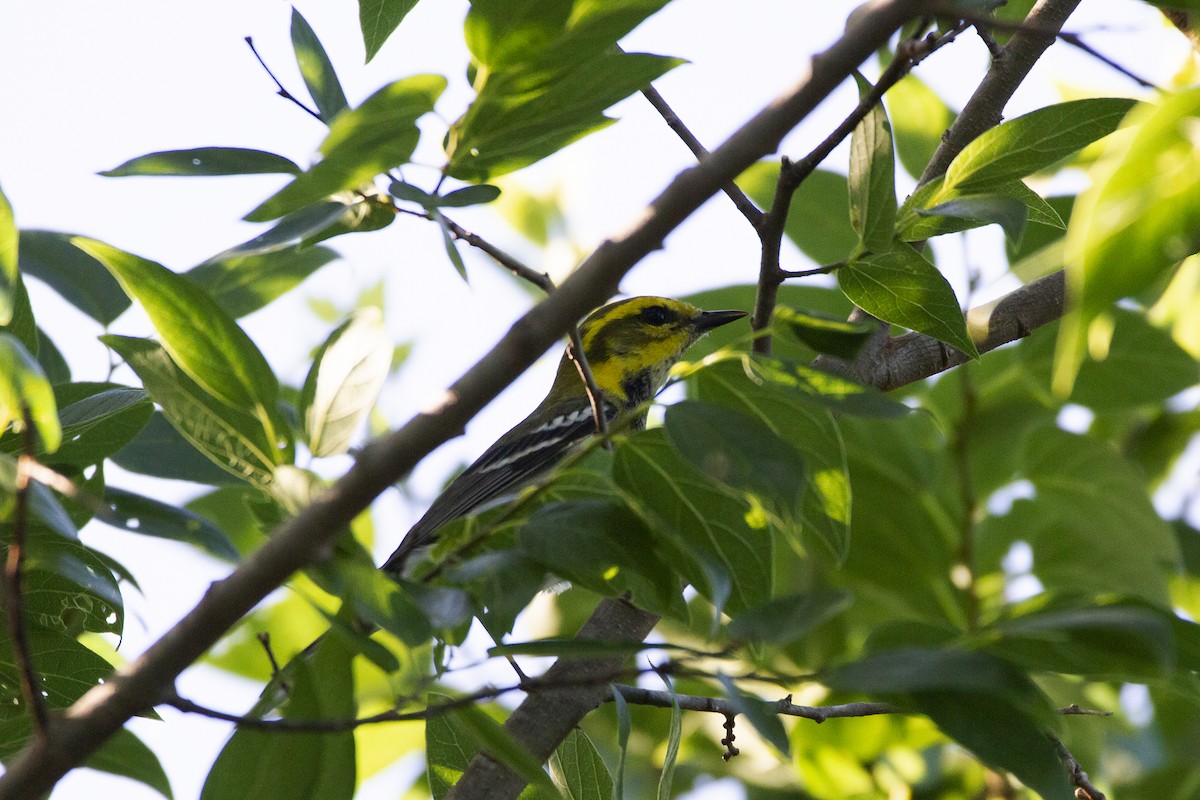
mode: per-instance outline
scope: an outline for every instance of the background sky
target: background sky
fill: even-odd
[[[242,39],[251,35],[267,63],[291,90],[304,94],[289,43],[291,5],[275,0],[223,0],[188,6],[156,0],[59,0],[53,3],[6,3],[0,9],[0,182],[21,226],[86,234],[181,271],[262,231],[239,218],[286,181],[284,176],[185,179],[100,177],[95,173],[147,152],[216,145],[261,148],[309,164],[326,128],[280,97]],[[404,216],[385,231],[326,242],[344,255],[292,294],[242,322],[284,380],[302,382],[311,350],[332,328],[309,311],[304,298],[326,298],[348,308],[363,289],[385,279],[388,328],[397,342],[415,341],[413,356],[385,392],[382,405],[390,424],[400,425],[483,355],[533,299],[484,257],[462,246],[471,281],[465,285],[449,265],[436,227]],[[623,41],[625,48],[676,56],[689,60],[655,85],[710,149],[797,79],[809,57],[839,37],[853,3],[752,0],[736,4],[711,0],[676,0]],[[561,194],[572,239],[584,252],[628,223],[692,158],[645,101],[637,95],[610,111],[622,121],[520,174],[522,186]],[[407,180],[430,189],[436,181],[442,131],[469,103],[461,27],[468,5],[464,0],[421,1],[372,63],[366,64],[353,0],[297,3],[325,46],[353,106],[393,79],[424,72],[442,73],[451,81],[416,158],[430,167],[406,169]],[[758,266],[757,238],[724,197],[717,196],[624,280],[625,292],[678,295],[718,285],[754,282]],[[119,650],[132,659],[166,630],[229,568],[183,547],[92,525],[84,537],[132,568],[146,593],[127,592],[127,632]],[[467,433],[427,459],[414,475],[411,501],[391,492],[376,506],[381,555],[391,551],[450,470],[473,457],[535,404],[550,382],[556,353],[544,360],[482,413]],[[1164,85],[1188,58],[1189,47],[1152,9],[1131,0],[1089,0],[1068,26],[1100,50]],[[178,798],[194,798],[230,726],[164,710],[165,723],[136,720],[132,727],[162,758]],[[1062,88],[1133,94],[1136,86],[1081,52],[1058,43],[1008,108],[1009,117],[1059,99]],[[103,380],[108,368],[97,325],[30,280],[35,313],[63,349],[77,380]],[[986,69],[987,49],[971,32],[924,63],[916,73],[957,109]],[[454,219],[539,269],[562,275],[577,258],[567,246],[540,253],[486,209],[465,209]],[[202,666],[184,673],[181,694],[235,712],[253,702],[257,688]],[[785,142],[782,152],[798,157],[821,139],[854,105],[854,90],[846,86]],[[142,786],[79,770],[62,781],[55,798],[158,797]],[[943,265],[997,251],[998,233],[987,229],[938,248]],[[113,471],[108,482],[167,500],[185,500],[196,488]],[[397,780],[419,767],[410,761],[367,784],[360,797],[394,797]],[[136,306],[112,327],[118,334],[147,335],[151,330]],[[845,171],[844,146],[824,166]],[[784,267],[802,268],[803,256],[788,251]],[[335,459],[322,467],[332,476],[349,464]],[[982,289],[979,299],[1004,290],[1005,285]]]

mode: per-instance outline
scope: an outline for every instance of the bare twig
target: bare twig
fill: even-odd
[[[831,134],[801,160],[793,162],[784,157],[772,205],[758,227],[762,250],[755,303],[751,318],[751,329],[756,332],[767,331],[776,305],[779,286],[791,275],[780,267],[780,254],[785,227],[793,196],[800,185],[834,149],[843,141],[880,101],[885,93],[924,59],[955,39],[969,25],[962,23],[939,36],[929,35],[922,38],[910,38],[900,43],[895,56],[874,85],[860,100],[856,107]],[[759,335],[754,340],[753,349],[760,354],[770,355],[772,340],[770,335]]]
[[[1002,57],[994,59],[983,79],[943,138],[919,180],[922,185],[945,171],[949,164],[967,144],[1000,122],[1005,105],[1047,48],[1054,42],[1062,26],[1081,0],[1039,0],[1027,17],[1018,27],[1004,49]],[[994,26],[994,22],[984,18],[975,21]]]
[[[273,680],[280,675],[280,667],[273,650],[270,639],[270,633],[264,631],[258,633],[256,637],[263,649],[271,667],[271,674]]]
[[[663,118],[666,123],[686,145],[698,161],[708,157],[709,152],[686,126],[653,85],[649,85],[641,92]],[[731,180],[721,188],[754,229],[757,230],[762,223],[764,214],[744,192]]]
[[[1052,734],[1047,734],[1054,747],[1057,754],[1067,769],[1073,785],[1077,788],[1076,797],[1080,800],[1106,800],[1106,796],[1092,785],[1087,774],[1059,738]]]
[[[5,616],[12,640],[14,660],[23,697],[33,719],[35,736],[39,742],[47,739],[49,721],[45,700],[32,658],[32,653],[25,621],[23,601],[23,564],[28,531],[31,464],[35,463],[32,453],[36,450],[35,429],[29,406],[22,406],[23,424],[22,452],[17,460],[14,492],[13,537],[8,546],[5,568]]]
[[[1058,34],[1058,38],[1062,41],[1073,46],[1101,62],[1144,88],[1151,89],[1161,92],[1162,88],[1152,82],[1141,77],[1128,68],[1082,41],[1078,34],[1062,32]]]
[[[251,36],[246,36],[245,41],[260,64],[277,87],[277,95],[293,103],[302,110],[321,122],[326,122],[317,110],[310,108],[286,89],[266,63],[257,50]]]
[[[535,270],[476,234],[469,231],[443,215],[442,218],[455,238],[479,249],[517,277],[539,288],[549,296],[555,289],[555,285],[548,273]],[[607,418],[603,411],[603,393],[596,383],[587,360],[577,325],[573,325],[569,333],[570,345],[566,353],[576,367],[585,388],[593,414],[597,435],[604,436],[608,433]],[[397,213],[407,213],[423,218],[432,219],[428,212],[419,212],[396,208]]]

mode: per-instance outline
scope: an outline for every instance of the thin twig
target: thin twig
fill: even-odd
[[[604,407],[603,391],[597,384],[590,368],[578,326],[574,326],[570,332],[570,343],[566,352],[568,357],[575,366],[586,391],[594,420],[597,436],[606,437],[608,433],[608,422]]]
[[[793,196],[801,184],[832,151],[845,139],[882,99],[884,93],[910,72],[912,68],[937,50],[954,40],[969,25],[962,23],[940,36],[929,35],[922,38],[910,38],[900,43],[895,56],[874,85],[860,100],[856,107],[829,136],[803,159],[795,162],[783,158],[772,205],[758,228],[762,250],[755,305],[751,318],[752,331],[759,332],[768,329],[776,304],[779,286],[789,275],[780,267],[780,254],[785,227]],[[771,336],[761,335],[754,340],[753,348],[758,354],[769,355],[771,351]]]
[[[1082,41],[1078,34],[1062,32],[1057,35],[1060,40],[1077,48],[1133,81],[1144,88],[1151,89],[1161,92],[1164,90],[1152,82],[1141,77],[1126,67]]]
[[[263,649],[268,659],[271,669],[272,680],[275,680],[279,675],[281,671],[280,666],[272,649],[270,638],[270,633],[264,631],[258,633],[256,637]]]
[[[44,699],[33,662],[23,606],[23,563],[28,530],[28,523],[31,464],[35,463],[32,453],[35,449],[35,429],[31,413],[27,405],[22,405],[24,421],[22,445],[23,451],[17,461],[14,492],[13,537],[8,546],[5,569],[5,605],[6,618],[13,644],[13,654],[22,693],[33,719],[35,735],[40,742],[46,740],[49,721]]]
[[[476,234],[449,219],[443,213],[442,219],[454,237],[482,251],[515,276],[539,288],[549,296],[555,289],[555,285],[548,273],[535,270]],[[578,326],[574,325],[569,332],[570,344],[566,353],[576,367],[585,388],[593,414],[597,435],[606,436],[608,432],[607,418],[603,412],[603,392],[596,383],[587,361]],[[397,213],[405,213],[427,219],[431,219],[430,213],[396,208]]]
[[[1080,800],[1106,800],[1106,796],[1092,785],[1087,774],[1077,760],[1073,756],[1058,737],[1052,734],[1047,734],[1058,756],[1067,769],[1073,785],[1077,788],[1076,797]]]
[[[653,85],[649,85],[641,92],[663,118],[666,123],[684,143],[699,161],[707,157],[710,153],[682,121]],[[722,190],[756,231],[762,223],[764,214],[744,192],[732,181],[722,186]]]
[[[260,64],[277,87],[277,94],[281,97],[292,102],[301,109],[324,124],[326,122],[318,111],[310,108],[288,91],[268,66],[257,50],[251,36],[246,36],[245,41]]]
[[[814,268],[803,270],[780,270],[780,275],[785,279],[794,279],[810,277],[815,275],[830,274],[846,266],[848,262],[842,261]]]

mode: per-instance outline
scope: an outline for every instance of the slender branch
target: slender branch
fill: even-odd
[[[1060,40],[1077,48],[1144,88],[1163,91],[1160,87],[1152,82],[1141,77],[1123,65],[1092,47],[1084,42],[1078,34],[1064,32],[1057,35]]]
[[[302,110],[322,123],[326,122],[318,111],[309,107],[287,90],[266,63],[259,53],[250,36],[246,36],[244,40],[250,48],[256,59],[277,87],[277,95],[293,103]]]
[[[1059,738],[1052,734],[1047,734],[1058,756],[1067,769],[1073,785],[1077,788],[1076,797],[1080,800],[1106,800],[1106,796],[1092,785],[1087,774]]]
[[[830,135],[800,161],[792,162],[783,157],[772,206],[758,227],[762,251],[755,303],[751,318],[752,331],[765,331],[769,326],[777,300],[779,285],[791,275],[780,267],[780,253],[787,219],[794,194],[801,184],[816,168],[857,126],[881,100],[885,92],[910,72],[912,68],[937,50],[954,40],[969,25],[962,23],[941,36],[928,35],[922,38],[910,38],[900,43],[895,56],[874,85],[860,100],[856,107]],[[759,335],[754,340],[753,347],[756,353],[770,355],[772,340],[770,335]]]
[[[889,714],[904,713],[891,704],[870,702],[859,702],[827,706],[805,706],[793,704],[791,694],[783,698],[766,704],[765,710],[778,715],[804,718],[820,723],[833,718],[862,717]],[[678,694],[674,694],[681,710],[721,714],[731,718],[741,713],[736,704],[725,698]],[[617,688],[628,703],[663,708],[672,708],[672,696],[669,692],[619,684]]]
[[[641,91],[651,105],[657,110],[667,124],[684,143],[699,161],[709,156],[709,152],[687,127],[652,84]],[[754,229],[758,230],[765,215],[744,192],[731,180],[721,188]]]
[[[921,185],[945,172],[950,162],[968,144],[985,131],[1000,123],[1003,110],[1010,98],[1048,47],[1054,42],[1063,25],[1082,0],[1039,0],[1004,48],[1002,57],[994,59],[980,84],[946,133],[919,180]]]
[[[555,285],[548,273],[538,271],[525,264],[520,260],[497,247],[483,238],[459,225],[443,214],[440,215],[455,238],[483,252],[518,278],[536,286],[548,295],[554,291]],[[427,212],[396,208],[396,213],[403,213],[429,220],[434,218]]]
[[[535,270],[476,234],[472,233],[443,215],[442,218],[455,238],[481,250],[517,277],[534,285],[549,295],[555,290],[555,285],[548,273]],[[577,325],[573,325],[568,334],[570,342],[567,354],[576,367],[585,388],[593,414],[597,435],[604,436],[608,434],[608,422],[603,410],[603,393],[596,383],[587,360]],[[433,219],[428,212],[417,212],[396,208],[397,213],[407,213],[427,219]]]
[[[344,526],[437,446],[460,433],[470,419],[588,312],[616,293],[621,278],[724,185],[778,146],[781,140],[906,21],[929,11],[931,0],[872,0],[855,15],[842,38],[817,59],[803,78],[745,124],[703,162],[679,174],[628,228],[605,241],[552,295],[521,318],[485,357],[451,386],[438,406],[417,415],[400,429],[363,447],[352,469],[305,508],[276,527],[264,545],[242,562],[230,576],[213,584],[199,603],[136,660],[119,668],[104,685],[93,688],[70,708],[44,741],[34,741],[9,759],[0,781],[0,799],[40,796],[117,732],[129,718],[169,696],[176,676],[196,660],[245,614],[296,571],[327,556]],[[580,719],[602,699],[591,689],[529,697],[509,720],[508,729],[536,757],[546,758]],[[602,604],[585,629],[594,639],[615,631],[618,639],[644,638],[657,619],[630,606],[614,611],[610,601]],[[492,767],[472,765],[456,788],[458,800],[471,795],[465,787],[475,785],[475,796],[516,797],[524,781],[492,762]],[[551,669],[612,669],[611,659],[561,662]],[[496,775],[497,781],[479,783],[479,774]]]
[[[22,452],[17,460],[14,492],[13,537],[8,546],[5,568],[4,607],[6,620],[12,640],[14,660],[23,697],[33,719],[36,741],[44,741],[48,735],[49,720],[44,698],[33,662],[23,606],[23,565],[28,529],[29,500],[31,465],[35,462],[32,454],[35,450],[35,428],[29,407],[22,405],[23,423]]]

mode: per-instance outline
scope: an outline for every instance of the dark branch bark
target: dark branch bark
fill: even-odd
[[[841,40],[814,61],[810,73],[763,110],[698,165],[678,175],[628,230],[604,242],[552,296],[521,318],[490,352],[449,389],[440,407],[417,416],[400,429],[366,447],[352,469],[310,506],[275,530],[266,544],[227,578],[214,584],[195,608],[138,659],[116,671],[109,682],[88,692],[54,724],[46,740],[33,742],[11,760],[0,782],[0,799],[39,797],[122,727],[128,719],[171,696],[174,680],[263,598],[297,570],[326,556],[343,527],[435,447],[460,433],[470,419],[590,310],[616,293],[620,279],[712,195],[758,159],[775,151],[783,137],[907,20],[932,8],[930,0],[875,0],[860,9]],[[524,730],[540,728],[549,715],[572,727],[596,702],[589,693],[535,696],[529,709],[518,709],[510,723]],[[630,631],[646,624],[643,612],[620,605],[628,611],[612,614],[611,623]]]

